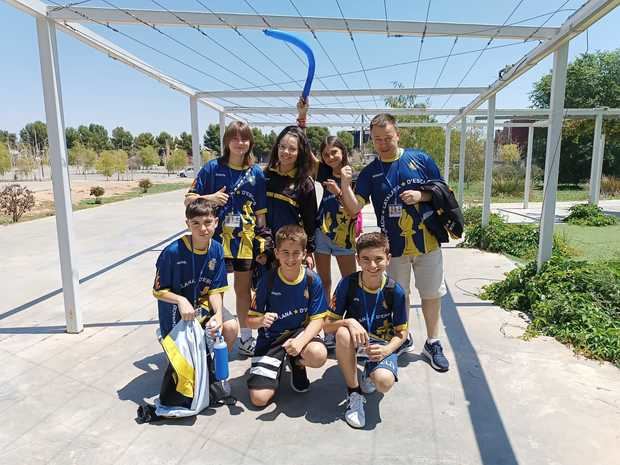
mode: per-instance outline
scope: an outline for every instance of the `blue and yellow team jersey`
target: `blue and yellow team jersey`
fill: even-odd
[[[342,204],[336,197],[336,196],[324,188],[322,198],[319,207],[317,219],[317,226],[336,246],[351,249],[355,248],[355,235],[356,217],[350,217],[345,211]],[[319,170],[319,174],[316,181],[320,183],[332,178],[340,187],[341,181],[340,177],[333,174],[330,167],[326,170]]]
[[[313,179],[308,177],[297,184],[295,180],[296,168],[286,173],[280,173],[277,169],[267,168],[264,173],[266,180],[267,210],[267,224],[275,237],[278,230],[284,225],[295,224],[302,226],[308,238],[306,249],[308,253],[314,252],[314,236],[316,228],[317,206],[315,188]]]
[[[342,279],[338,285],[332,299],[331,309],[327,316],[334,320],[346,318],[353,318],[360,323],[372,338],[389,342],[394,336],[394,331],[405,331],[408,327],[408,315],[406,305],[405,293],[403,289],[398,283],[394,282],[392,308],[390,308],[385,298],[385,288],[388,278],[384,275],[380,289],[371,290],[364,287],[361,278],[361,272],[357,272]],[[350,279],[358,279],[352,299],[347,299]]]
[[[227,277],[222,245],[212,239],[206,250],[192,250],[191,235],[186,235],[169,244],[160,254],[156,263],[156,275],[153,288],[153,295],[157,298],[167,291],[183,296],[196,308],[209,309],[208,296],[212,294],[225,292],[228,288]],[[161,334],[163,338],[181,318],[176,305],[158,300]]]
[[[388,161],[381,161],[379,156],[363,169],[358,178],[355,190],[357,198],[365,204],[371,199],[379,227],[387,235],[392,256],[415,256],[430,252],[440,247],[439,240],[426,228],[425,221],[433,215],[433,207],[428,203],[405,205],[399,197],[401,193],[407,190],[416,190],[420,185],[432,180],[442,179],[438,168],[432,158],[422,151],[411,149],[399,149],[398,156]]]
[[[222,187],[226,187],[225,193],[229,195],[228,203],[218,209],[218,226],[213,237],[224,246],[224,258],[253,259],[253,242],[255,235],[256,215],[267,213],[265,177],[262,170],[256,164],[250,167],[231,164],[224,164],[216,159],[205,164],[198,174],[187,194],[209,195],[219,191]]]
[[[309,284],[306,268],[302,267],[298,276],[294,281],[288,281],[281,273],[279,269],[265,273],[260,280],[248,316],[261,316],[268,312],[278,313],[278,317],[270,328],[259,328],[255,355],[264,355],[274,341],[287,332],[292,332],[307,325],[310,320],[322,319],[327,315],[328,309],[321,280],[317,274],[312,273],[312,278]],[[275,273],[270,278],[269,273]]]

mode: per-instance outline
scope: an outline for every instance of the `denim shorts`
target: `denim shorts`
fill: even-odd
[[[389,371],[394,375],[395,381],[398,381],[398,355],[396,352],[389,355],[385,358],[379,362],[373,362],[369,360],[365,362],[364,370],[367,377],[375,370],[379,368],[385,369]]]
[[[344,247],[340,247],[335,245],[332,240],[321,231],[318,227],[315,232],[315,252],[320,254],[338,256],[355,255],[355,249],[348,249]]]

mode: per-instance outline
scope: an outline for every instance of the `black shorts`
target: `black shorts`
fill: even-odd
[[[241,272],[246,272],[252,269],[253,260],[251,259],[227,258],[225,258],[226,266],[228,274],[234,271]]]
[[[277,390],[280,378],[287,355],[282,345],[285,341],[298,335],[305,329],[303,327],[293,331],[289,331],[284,334],[270,343],[263,340],[257,340],[257,349],[252,359],[249,377],[247,383],[249,389],[270,389]],[[309,341],[324,343],[322,339],[318,336]]]

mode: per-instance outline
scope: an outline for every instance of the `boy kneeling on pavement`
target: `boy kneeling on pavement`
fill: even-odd
[[[362,270],[342,279],[338,285],[332,300],[332,308],[328,313],[324,326],[324,332],[336,334],[336,357],[348,390],[348,399],[345,419],[349,425],[355,428],[365,427],[364,395],[377,390],[382,393],[388,392],[397,380],[398,367],[397,362],[397,352],[408,338],[408,319],[405,295],[401,286],[384,273],[390,259],[388,240],[381,232],[361,234],[356,243],[357,261]],[[357,355],[367,356],[360,382],[358,382]]]
[[[323,326],[323,320],[327,313],[328,308],[320,278],[313,272],[304,267],[307,238],[303,228],[297,225],[286,225],[277,230],[275,255],[279,265],[266,273],[258,281],[257,291],[248,314],[248,327],[259,330],[248,382],[249,396],[253,406],[262,407],[268,405],[276,394],[285,359],[289,360],[291,371],[291,388],[297,392],[307,392],[310,384],[306,372],[306,367],[318,368],[324,365],[327,357],[327,350],[323,342],[318,336]]]

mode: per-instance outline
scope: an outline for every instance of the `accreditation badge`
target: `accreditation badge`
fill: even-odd
[[[392,204],[388,205],[388,217],[391,218],[400,218],[402,213],[402,205],[396,204]]]
[[[237,228],[241,226],[241,216],[238,214],[229,214],[224,217],[224,227],[233,228]]]

